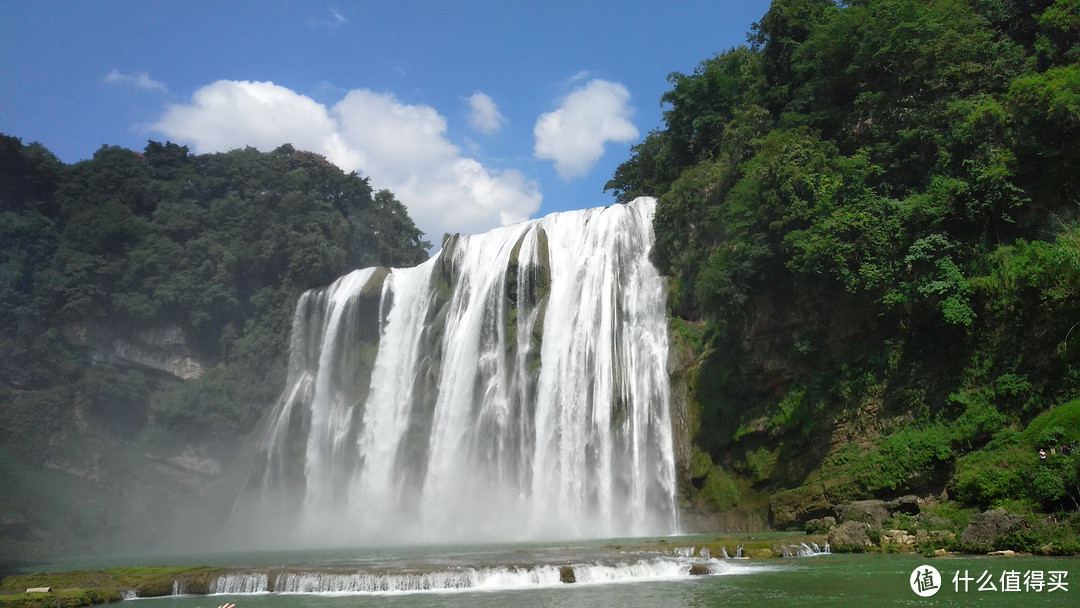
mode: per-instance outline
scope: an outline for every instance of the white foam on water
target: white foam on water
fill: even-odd
[[[541,565],[517,567],[467,567],[441,571],[419,572],[342,572],[292,571],[276,573],[271,589],[269,573],[232,573],[220,576],[211,586],[211,594],[240,595],[273,593],[281,594],[370,595],[428,593],[450,593],[468,591],[504,591],[559,587],[566,585],[597,585],[665,581],[688,580],[703,576],[747,575],[784,568],[776,565],[723,562],[723,560],[664,556],[638,559],[615,563],[579,563],[566,566],[573,570],[574,583],[562,582],[562,567],[555,565]],[[692,575],[691,568],[694,564],[708,569],[708,574]]]

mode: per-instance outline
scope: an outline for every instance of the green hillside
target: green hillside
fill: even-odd
[[[749,44],[704,60],[692,74],[671,74],[671,90],[663,96],[664,126],[645,137],[607,185],[622,201],[644,194],[658,196],[655,261],[670,278],[670,311],[685,365],[675,375],[686,384],[695,449],[684,469],[688,503],[729,512],[717,521],[732,525],[796,527],[846,501],[916,494],[959,510],[1006,506],[1023,514],[1075,512],[1080,504],[1080,456],[1059,453],[1080,438],[1074,419],[1080,388],[1080,5],[1076,0],[859,0],[776,0],[749,35]],[[1052,455],[1041,463],[1038,449]]]
[[[183,146],[150,142],[143,152],[104,146],[89,160],[66,166],[40,144],[25,145],[15,137],[0,136],[0,387],[0,472],[10,486],[0,497],[0,563],[63,550],[97,550],[123,533],[152,538],[147,528],[172,518],[179,501],[198,500],[207,511],[227,510],[227,498],[212,491],[216,484],[241,483],[229,467],[242,466],[243,445],[283,388],[294,303],[303,290],[327,284],[354,268],[375,265],[411,265],[427,258],[426,244],[401,203],[388,191],[373,192],[366,178],[344,173],[320,156],[285,146],[266,154],[251,148],[220,154],[193,155]],[[195,508],[186,518],[206,521]]]

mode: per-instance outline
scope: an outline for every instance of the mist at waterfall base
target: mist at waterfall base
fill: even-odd
[[[402,269],[362,268],[300,298],[294,317],[287,387],[272,413],[252,473],[232,513],[229,538],[238,547],[327,547],[496,542],[670,535],[679,532],[667,371],[668,346],[664,283],[649,260],[655,200],[639,199],[630,204],[561,213],[477,235],[448,237],[441,251],[420,266]]]

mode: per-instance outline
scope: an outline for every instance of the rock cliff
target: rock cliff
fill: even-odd
[[[214,363],[196,352],[182,330],[178,325],[162,325],[147,327],[78,323],[65,326],[64,336],[71,344],[87,348],[93,362],[136,366],[168,374],[180,379],[191,379],[200,377]]]

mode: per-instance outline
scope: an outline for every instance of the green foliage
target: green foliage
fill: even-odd
[[[135,590],[140,597],[171,595],[174,580],[182,581],[196,593],[207,593],[209,580],[221,574],[222,570],[204,567],[166,566],[162,567],[125,567],[91,571],[78,571],[26,574],[17,574],[4,577],[0,585],[0,590],[11,595],[4,595],[0,606],[84,606],[121,601],[121,591]],[[47,594],[25,594],[20,592],[32,587],[50,587],[55,591]]]
[[[18,393],[5,388],[0,394],[0,439],[6,445],[15,446],[32,461],[44,460],[44,449],[47,445],[49,435],[60,429],[65,411],[69,408],[75,393],[68,385],[53,389]]]
[[[251,148],[195,157],[178,144],[149,142],[143,154],[104,145],[91,159],[66,167],[37,143],[24,147],[18,139],[0,135],[0,240],[0,353],[0,385],[36,390],[69,385],[99,419],[113,421],[118,430],[137,430],[150,416],[159,422],[231,433],[246,429],[275,396],[283,379],[292,309],[301,291],[326,284],[353,268],[375,265],[409,265],[426,259],[426,245],[402,205],[388,190],[373,192],[366,179],[343,172],[318,155],[285,146],[266,154]],[[64,334],[165,328],[177,328],[199,359],[222,366],[192,383],[162,386],[161,379],[105,365],[87,365],[86,353],[73,348]]]
[[[671,160],[680,168],[692,165],[694,160],[732,151],[732,142],[725,142],[732,134],[735,119],[762,100],[763,86],[760,62],[754,53],[744,46],[730,50],[700,64],[691,76],[675,72],[667,77],[673,88],[661,97],[661,104],[670,106],[664,111],[664,119],[667,126],[665,136],[671,145]]]
[[[951,483],[951,487],[957,499],[965,504],[984,505],[996,505],[1005,500],[1019,497],[1023,481],[1020,466],[1030,467],[1038,457],[1035,453],[1020,443],[1018,432],[1007,430],[999,433],[984,449],[970,453],[958,459],[956,463],[956,470]]]
[[[1009,532],[1000,536],[995,542],[995,546],[1020,552],[1053,555],[1075,555],[1080,549],[1080,542],[1076,541],[1080,533],[1080,519],[1075,512],[1070,514],[1061,514],[1057,517],[1039,517],[1030,515],[1026,517],[1026,521]]]
[[[1065,443],[1077,439],[1067,415],[1052,423],[1045,416],[1080,396],[1080,226],[1077,199],[1080,159],[1080,11],[1075,0],[1027,2],[932,0],[871,0],[837,3],[815,0],[775,0],[750,35],[751,46],[731,49],[701,63],[692,74],[673,73],[663,98],[664,127],[651,132],[607,185],[622,201],[642,193],[656,195],[654,262],[668,277],[672,325],[697,356],[698,365],[685,374],[700,421],[696,442],[716,462],[734,462],[747,481],[797,488],[820,475],[833,495],[851,498],[949,490],[965,504],[983,507],[1011,500],[1045,509],[1066,508],[1080,490],[1069,460],[1035,469],[1032,441]],[[837,430],[857,439],[857,446],[837,449]],[[777,465],[758,457],[776,450]]]
[[[1074,400],[1047,411],[1032,420],[1022,432],[1010,429],[997,432],[991,440],[979,449],[957,459],[955,473],[950,484],[950,490],[961,502],[983,506],[1003,506],[1012,502],[1014,511],[1020,509],[1015,505],[1028,505],[1027,511],[1033,508],[1051,510],[1074,507],[1080,499],[1080,452],[1066,454],[1062,448],[1080,440],[1080,401]],[[1046,459],[1040,459],[1038,452],[1041,448],[1046,454]]]
[[[870,185],[881,168],[869,164],[864,153],[841,160],[834,178],[844,185],[845,192],[834,194],[833,198],[842,197],[848,202],[844,205],[834,205],[831,200],[817,210],[823,215],[803,229],[791,230],[784,239],[791,252],[787,267],[801,274],[832,276],[849,293],[865,292],[882,298],[886,290],[899,280],[900,265],[896,248],[903,238],[901,207],[897,201],[877,196]]]
[[[938,468],[949,462],[953,455],[951,440],[948,429],[941,425],[932,425],[922,428],[909,428],[890,435],[874,450],[864,456],[853,468],[852,473],[855,483],[870,495],[887,492],[908,491],[918,488],[936,475]]]
[[[971,518],[978,510],[967,507],[956,501],[950,500],[945,500],[935,505],[929,505],[921,509],[921,513],[925,515],[928,521],[924,525],[927,530],[950,530],[960,532],[967,528]],[[934,520],[941,523],[935,525]]]
[[[91,413],[113,430],[123,433],[132,433],[141,428],[146,421],[148,402],[157,385],[156,379],[146,371],[130,368],[125,369],[106,364],[96,364],[89,367],[79,385],[79,391],[84,397]]]
[[[28,594],[22,593],[9,596],[0,596],[0,607],[7,608],[40,608],[89,606],[122,601],[120,592],[113,590],[91,589],[65,589],[46,594]]]
[[[796,388],[785,393],[783,397],[776,406],[776,410],[766,424],[766,428],[775,435],[793,431],[802,432],[810,432],[814,417],[820,413],[824,406],[823,402],[816,400],[802,388]]]
[[[1012,131],[1016,139],[1013,145],[1019,164],[1023,167],[1024,175],[1032,180],[1044,179],[1055,183],[1039,188],[1039,193],[1056,204],[1075,203],[1075,189],[1078,177],[1067,168],[1076,163],[1080,155],[1071,144],[1080,134],[1080,66],[1075,63],[1051,68],[1043,72],[1025,75],[1013,81],[1005,97],[1005,102],[1010,112]]]
[[[962,448],[973,449],[984,444],[1000,429],[1007,424],[1008,420],[992,403],[994,393],[989,389],[981,387],[965,388],[949,395],[947,399],[947,406],[960,413],[951,422],[952,439]]]
[[[656,219],[657,261],[661,269],[678,277],[675,313],[723,317],[739,313],[749,291],[764,277],[776,278],[776,261],[800,275],[830,276],[847,290],[887,306],[902,305],[902,311],[937,310],[943,322],[971,328],[977,316],[968,279],[985,242],[1000,239],[1036,194],[1043,211],[1061,209],[1075,188],[1061,188],[1049,199],[1033,175],[1069,183],[1077,160],[1074,133],[1078,72],[1072,63],[1032,72],[1033,32],[1041,28],[1075,32],[1075,13],[1070,4],[1055,5],[1038,24],[1036,14],[1005,10],[989,3],[972,6],[952,1],[877,0],[836,7],[829,2],[775,1],[753,34],[754,48],[736,48],[701,63],[692,75],[671,74],[672,89],[662,97],[666,128],[651,133],[607,186],[626,200],[630,193],[660,195]]]
[[[1030,422],[1023,433],[1023,439],[1026,446],[1037,449],[1042,448],[1048,449],[1080,440],[1080,398],[1048,410]]]
[[[779,456],[779,449],[769,450],[762,447],[754,451],[747,451],[745,457],[746,469],[753,481],[758,482],[764,481],[770,477],[777,463]]]
[[[828,478],[837,478],[845,476],[852,467],[858,464],[861,458],[861,452],[858,446],[848,443],[829,453],[822,463],[820,468],[822,475]]]
[[[711,506],[718,511],[725,511],[733,508],[738,505],[742,496],[742,492],[735,478],[721,467],[714,465],[706,477],[700,493]]]
[[[693,445],[692,450],[691,475],[692,479],[704,479],[712,469],[713,463],[708,453]]]
[[[1052,469],[1048,467],[1043,467],[1035,471],[1031,478],[1029,491],[1032,498],[1039,504],[1049,506],[1054,505],[1066,497],[1067,489],[1065,480],[1062,471]]]
[[[617,168],[613,178],[605,184],[605,191],[612,190],[617,201],[624,203],[629,202],[641,196],[658,196],[666,190],[676,171],[668,157],[667,146],[661,133],[654,131],[648,135],[644,141],[631,147],[631,158]]]

